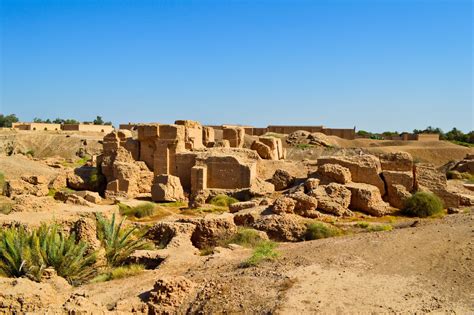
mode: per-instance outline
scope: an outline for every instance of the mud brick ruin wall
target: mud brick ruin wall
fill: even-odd
[[[61,124],[43,123],[13,123],[12,126],[13,129],[24,130],[40,131],[45,130],[49,131],[54,130],[61,130]]]
[[[114,127],[110,125],[103,125],[83,124],[65,124],[63,125],[62,126],[62,130],[67,131],[77,131],[92,132],[96,132],[109,133],[113,131]]]

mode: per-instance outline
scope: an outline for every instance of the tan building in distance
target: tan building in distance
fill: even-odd
[[[83,124],[65,124],[63,125],[62,126],[62,130],[67,131],[75,131],[92,132],[96,132],[109,133],[113,131],[114,127],[110,125],[103,125]]]
[[[45,123],[24,122],[19,122],[17,123],[13,123],[12,126],[13,129],[21,130],[25,130],[38,131],[44,130],[48,131],[61,130],[61,124]]]

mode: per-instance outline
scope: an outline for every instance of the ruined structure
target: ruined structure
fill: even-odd
[[[31,122],[33,123],[23,122],[19,122],[17,123],[13,123],[12,126],[13,129],[21,130],[38,131],[43,131],[41,130],[48,131],[61,130],[61,124],[45,123],[37,123]]]
[[[182,200],[182,194],[177,187],[177,180],[187,194],[191,195],[217,189],[232,190],[251,189],[256,183],[256,169],[259,156],[255,151],[242,148],[245,129],[237,127],[228,127],[225,135],[232,148],[215,147],[214,130],[209,127],[204,127],[197,122],[188,120],[179,120],[172,124],[148,124],[138,125],[136,139],[130,130],[121,130],[109,134],[104,137],[104,152],[98,161],[108,182],[106,194],[110,196],[117,195],[135,196],[141,191],[139,184],[140,180],[133,175],[140,173],[149,179],[147,172],[153,172],[153,197],[155,201],[163,201]],[[272,154],[278,157],[282,156],[282,148],[271,141],[267,141]],[[149,180],[146,180],[148,187],[152,186]],[[173,196],[173,192],[178,192],[179,196]]]

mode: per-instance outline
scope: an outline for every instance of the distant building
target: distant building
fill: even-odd
[[[61,124],[47,123],[38,123],[30,122],[32,123],[26,122],[20,122],[16,123],[13,123],[12,126],[13,129],[21,130],[25,130],[38,131],[44,130],[48,131],[61,130]]]
[[[92,132],[96,132],[109,133],[113,131],[114,127],[110,125],[104,125],[84,124],[65,124],[63,125],[62,126],[62,130],[67,131],[75,131]]]

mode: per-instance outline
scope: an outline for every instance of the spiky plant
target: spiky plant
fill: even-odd
[[[11,227],[4,230],[0,233],[0,273],[5,276],[10,277],[19,277],[28,276],[39,282],[41,276],[41,272],[43,268],[42,264],[36,260],[40,257],[32,253],[31,246],[31,234],[23,227]]]
[[[38,245],[34,247],[39,249],[41,257],[45,265],[54,268],[59,276],[63,277],[70,283],[74,285],[78,285],[95,276],[96,272],[94,265],[96,261],[96,252],[87,254],[88,244],[82,241],[77,242],[75,233],[72,233],[67,236],[61,231],[57,225],[52,225],[48,226],[43,224],[38,230],[33,233],[32,239],[32,243],[37,243]]]
[[[114,213],[110,221],[97,213],[98,231],[98,236],[101,241],[106,252],[105,256],[108,264],[111,266],[115,267],[123,265],[125,261],[134,251],[149,248],[150,244],[144,240],[143,235],[134,236],[137,227],[125,227],[123,224],[126,218],[124,218],[117,224],[115,215]]]

